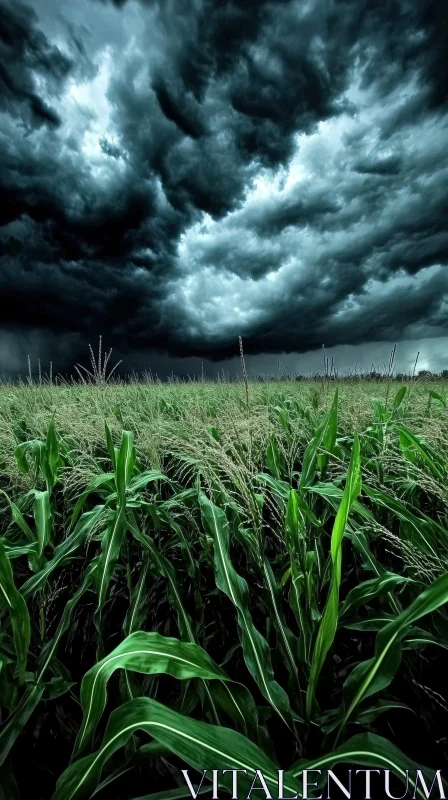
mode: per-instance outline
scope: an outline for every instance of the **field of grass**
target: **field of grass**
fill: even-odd
[[[284,769],[285,798],[299,791],[302,769],[356,766],[390,768],[400,781],[405,769],[415,767],[446,770],[448,631],[448,419],[446,383],[327,382],[248,383],[194,383],[0,387],[0,709],[0,798],[44,800],[167,798],[191,796],[179,769],[188,766],[196,784],[203,769],[261,769],[275,798],[278,768]],[[232,775],[220,776],[222,796],[231,796]],[[246,797],[252,781],[240,776],[240,797]]]

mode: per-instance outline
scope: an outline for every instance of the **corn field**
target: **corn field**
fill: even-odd
[[[363,767],[391,769],[401,797],[406,768],[420,768],[431,784],[435,769],[446,768],[448,633],[448,416],[445,384],[409,381],[407,385],[337,382],[215,383],[58,385],[0,386],[0,707],[0,798],[44,800],[138,800],[191,797],[180,769],[187,768],[195,787],[205,769],[263,770],[271,796],[276,798],[278,769],[283,769],[285,798],[297,794],[303,769]],[[232,797],[232,775],[219,773],[220,797]],[[239,797],[247,797],[252,781],[239,774]],[[199,793],[212,797],[208,772]]]

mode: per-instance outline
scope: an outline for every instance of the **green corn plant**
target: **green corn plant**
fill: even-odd
[[[331,451],[334,447],[336,441],[338,412],[338,392],[336,391],[331,408],[318,427],[314,437],[305,451],[299,485],[300,492],[303,493],[313,483],[318,465],[323,471],[328,463],[328,453],[319,454],[320,447],[323,447]]]
[[[342,567],[342,541],[351,507],[361,490],[360,456],[359,439],[355,436],[352,454],[344,492],[333,527],[331,542],[332,575],[327,602],[325,607],[314,647],[307,693],[306,708],[307,717],[310,717],[318,679],[327,654],[333,642],[337,628],[339,608],[339,595]]]
[[[102,794],[137,800],[142,772],[149,765],[159,790],[180,763],[200,772],[208,767],[262,769],[275,798],[279,767],[284,769],[284,794],[296,794],[303,771],[344,763],[389,768],[403,781],[406,768],[419,767],[382,735],[400,714],[429,728],[425,713],[442,728],[442,712],[420,689],[432,683],[418,673],[444,663],[448,652],[446,467],[447,453],[445,407],[434,394],[428,411],[426,388],[400,386],[387,404],[371,402],[376,386],[341,382],[330,400],[329,387],[307,382],[251,385],[251,407],[247,413],[238,385],[202,383],[55,387],[36,394],[1,387],[0,412],[17,443],[15,461],[22,476],[19,488],[11,454],[0,452],[3,472],[0,547],[0,702],[3,724],[0,730],[0,796],[20,797],[22,779],[18,763],[25,757],[36,764],[35,748],[57,729],[73,749],[72,758],[48,766],[59,782],[41,791],[42,796],[86,798]],[[48,419],[47,436],[34,439],[30,431],[42,429],[42,418]],[[232,793],[231,776],[220,776],[222,791]],[[166,797],[189,796],[187,789],[167,789]],[[98,418],[112,420],[114,427],[96,431]],[[207,775],[198,793],[213,791]],[[244,797],[251,786],[241,777]],[[70,423],[80,417],[79,433]]]
[[[401,658],[401,643],[404,636],[414,622],[448,602],[448,574],[444,574],[415,599],[407,609],[403,611],[380,630],[377,636],[374,657],[368,661],[360,664],[353,670],[345,684],[345,709],[342,721],[341,728],[345,725],[357,706],[366,698],[386,688],[392,680],[399,666]]]
[[[107,696],[106,691],[107,682],[115,670],[120,669],[130,670],[146,674],[166,673],[182,680],[188,680],[192,678],[224,682],[230,681],[223,669],[214,664],[205,651],[194,643],[184,642],[171,637],[165,637],[155,632],[144,632],[138,631],[129,636],[113,651],[101,661],[96,664],[84,677],[81,689],[81,701],[84,713],[83,723],[79,731],[74,751],[76,756],[91,745],[96,727],[106,705]],[[242,719],[246,714],[254,715],[253,701],[247,692],[244,705],[239,712]]]
[[[68,448],[64,446],[61,448],[57,434],[53,417],[50,423],[45,440],[31,440],[22,442],[16,447],[15,455],[19,469],[25,474],[30,472],[29,459],[33,466],[33,480],[36,482],[41,472],[46,485],[46,490],[50,496],[58,480],[58,469],[63,463],[68,454]]]
[[[213,539],[214,545],[214,557],[216,580],[218,588],[227,595],[235,607],[237,613],[243,651],[247,666],[255,679],[263,695],[286,724],[290,723],[291,713],[288,699],[284,691],[274,679],[272,667],[270,661],[268,645],[261,633],[255,628],[248,607],[248,589],[245,580],[237,574],[230,559],[229,548],[229,526],[224,512],[213,504],[205,495],[200,494],[200,503],[203,522]]]
[[[40,478],[45,482],[45,491],[34,488],[22,496],[16,504],[4,491],[3,493],[11,509],[13,523],[18,526],[30,544],[36,544],[35,548],[29,552],[31,566],[35,571],[42,567],[46,561],[44,553],[48,546],[56,546],[54,524],[54,491],[58,481],[58,471],[68,458],[69,450],[65,444],[61,443],[57,434],[53,417],[50,423],[45,440],[31,440],[20,443],[15,450],[15,455],[18,467],[22,473],[26,474],[30,473],[30,461],[33,469],[33,481],[36,485]],[[29,513],[33,514],[33,530],[26,518]]]
[[[17,663],[18,683],[20,687],[24,682],[30,640],[30,622],[28,610],[24,599],[20,592],[16,589],[12,568],[3,544],[0,543],[0,607],[8,612],[12,630]]]
[[[238,769],[254,774],[258,769],[262,772],[268,791],[276,793],[279,787],[278,765],[264,754],[262,750],[236,731],[197,721],[179,714],[150,698],[137,698],[127,703],[112,713],[100,748],[93,753],[73,762],[60,778],[52,800],[79,800],[92,796],[99,783],[103,769],[113,754],[123,747],[136,730],[145,731],[158,743],[201,773],[204,769],[204,763],[213,758],[213,763],[222,771],[218,776],[218,785],[230,791],[233,783],[224,770]],[[410,763],[427,777],[431,772],[406,758],[400,750],[382,737],[370,735],[360,735],[354,737],[339,748],[311,761],[302,761],[291,766],[283,775],[283,790],[296,793],[299,785],[298,780],[305,770],[329,768],[344,762],[391,769],[398,778],[405,784]],[[239,787],[246,791],[250,787],[250,779],[244,777]],[[423,787],[415,785],[419,797],[426,797]]]
[[[420,461],[424,463],[436,479],[444,480],[446,476],[446,465],[440,458],[436,451],[425,443],[409,430],[405,426],[401,425],[399,429],[400,443],[401,449],[404,457],[414,464]]]

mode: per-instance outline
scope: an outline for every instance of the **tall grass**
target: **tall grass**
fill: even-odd
[[[447,705],[441,676],[448,659],[448,526],[447,507],[448,430],[445,384],[414,382],[411,391],[405,384],[361,382],[325,382],[225,383],[107,383],[107,360],[100,351],[87,382],[57,387],[51,381],[0,387],[0,611],[2,624],[0,638],[0,779],[4,798],[26,797],[29,774],[33,775],[34,799],[134,798],[183,786],[189,796],[179,768],[204,769],[261,768],[275,797],[278,767],[285,770],[285,794],[297,792],[299,772],[324,764],[386,764],[401,778],[407,758],[443,768]],[[222,776],[222,792],[231,795],[231,776]]]

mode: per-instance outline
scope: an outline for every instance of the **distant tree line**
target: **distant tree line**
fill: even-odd
[[[350,371],[345,375],[340,375],[338,372],[330,376],[322,373],[316,372],[307,375],[291,373],[284,371],[278,375],[252,375],[251,380],[262,382],[275,382],[287,380],[309,382],[321,381],[342,382],[369,381],[381,383],[389,381],[398,382],[405,382],[410,380],[439,381],[448,380],[448,368],[438,373],[424,368],[413,375],[409,373],[400,372],[389,375],[383,372],[369,371]]]

